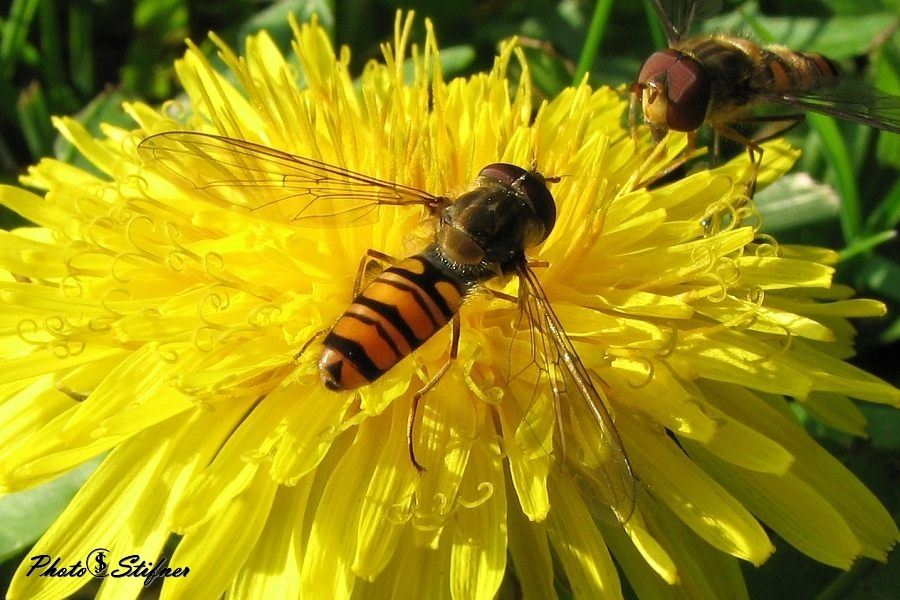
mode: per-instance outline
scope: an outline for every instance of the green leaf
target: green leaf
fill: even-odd
[[[867,419],[869,437],[873,448],[895,452],[900,451],[900,411],[893,407],[885,405],[878,405],[866,403],[860,403],[860,409]]]
[[[9,10],[9,16],[4,23],[0,36],[0,81],[8,82],[12,75],[14,67],[23,47],[34,16],[40,0],[14,0]]]
[[[107,123],[120,126],[133,126],[133,122],[121,109],[121,104],[129,98],[119,90],[107,90],[98,95],[80,112],[74,117],[95,135],[100,135],[100,124]],[[93,173],[98,173],[96,167],[77,152],[71,144],[62,137],[58,136],[54,145],[54,154],[57,158]]]
[[[187,0],[138,0],[133,13],[134,32],[121,71],[121,76],[123,87],[145,96],[162,99],[172,94],[172,58],[183,51],[183,40],[188,34],[188,18],[189,14]]]
[[[891,323],[882,330],[879,336],[879,341],[884,345],[889,345],[900,341],[900,319],[894,319]]]
[[[0,522],[3,526],[0,530],[0,562],[16,555],[34,543],[62,512],[74,495],[100,463],[101,457],[90,461],[42,485],[32,489],[0,497]]]
[[[900,37],[895,36],[882,47],[880,55],[875,65],[875,73],[874,80],[876,87],[891,95],[900,96]],[[882,164],[892,166],[896,169],[900,169],[900,134],[881,133],[878,140],[877,151],[878,161]]]
[[[900,302],[900,265],[877,254],[874,254],[861,264],[855,275],[856,287],[869,289],[886,298]]]
[[[704,21],[702,31],[706,33],[725,32],[746,36],[764,43],[775,43],[799,50],[817,51],[837,60],[847,59],[871,52],[873,40],[887,37],[897,25],[899,19],[891,13],[879,13],[850,16],[846,15],[826,18],[801,16],[777,17],[760,15],[757,3],[747,3],[736,10]]]
[[[448,77],[452,76],[466,69],[474,60],[476,55],[475,50],[472,46],[457,46],[442,49],[440,53],[440,63],[443,76]],[[404,62],[403,68],[405,81],[409,82],[413,81],[415,73],[415,65],[412,59],[408,58]]]
[[[835,14],[844,15],[860,15],[889,10],[893,8],[895,13],[900,6],[896,0],[818,0]]]
[[[547,50],[531,48],[526,48],[525,53],[533,83],[546,97],[551,98],[557,95],[561,90],[570,85],[574,68],[568,69],[566,63],[558,56]]]
[[[40,7],[38,28],[40,35],[40,77],[44,84],[43,90],[52,112],[69,112],[80,108],[82,101],[68,82],[67,77],[68,70],[65,65],[63,44],[61,42],[65,37],[59,18],[60,7],[51,2],[43,2]]]
[[[76,87],[81,94],[89,94],[96,88],[95,77],[95,57],[93,48],[94,28],[94,22],[91,6],[80,3],[73,3],[69,8],[69,24],[68,31],[71,78]]]
[[[834,219],[840,213],[840,201],[834,189],[830,186],[817,182],[807,173],[793,173],[783,177],[755,195],[755,199],[764,232],[772,234],[806,226],[813,223]]]
[[[16,106],[20,124],[32,157],[36,159],[47,154],[51,150],[54,133],[50,119],[51,115],[41,87],[36,81],[21,92]]]
[[[275,3],[256,14],[241,27],[238,34],[240,44],[243,44],[246,37],[265,29],[281,49],[289,48],[293,35],[288,20],[288,15],[293,14],[300,23],[310,20],[313,14],[317,15],[320,24],[329,34],[333,38],[334,33],[335,19],[334,13],[330,3],[325,0],[288,0]]]
[[[892,230],[887,230],[871,235],[864,235],[855,239],[839,253],[840,260],[844,261],[861,254],[867,253],[873,250],[877,247],[891,240],[896,239],[897,235],[896,231]]]
[[[862,222],[862,211],[860,197],[850,153],[847,148],[846,143],[834,119],[825,115],[809,113],[807,119],[813,129],[823,141],[823,150],[834,173],[837,187],[841,198],[841,223],[845,241],[850,242],[857,236],[860,231]]]
[[[880,203],[875,207],[867,221],[865,231],[870,232],[889,229],[895,229],[900,223],[900,180],[896,180],[889,190],[885,193]]]
[[[475,47],[468,45],[447,47],[441,50],[440,62],[443,75],[446,77],[455,76],[467,70],[473,63],[476,57]]]

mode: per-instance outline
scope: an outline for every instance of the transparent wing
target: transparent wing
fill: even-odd
[[[138,150],[145,162],[172,173],[185,184],[202,192],[209,201],[228,208],[252,213],[261,218],[303,226],[339,226],[365,223],[377,219],[378,207],[382,205],[420,205],[435,213],[445,204],[446,200],[418,189],[377,179],[326,163],[294,155],[244,140],[197,132],[171,131],[150,136],[139,143]]]
[[[686,37],[692,25],[696,21],[719,13],[722,5],[721,0],[653,0],[653,5],[665,29],[667,41],[670,47]]]
[[[852,79],[837,86],[800,94],[765,94],[765,98],[769,101],[819,113],[862,124],[889,132],[900,133],[900,96],[892,95],[861,82]]]
[[[582,362],[546,296],[537,277],[529,267],[523,266],[519,271],[520,285],[526,286],[523,310],[536,332],[533,343],[537,344],[537,358],[543,362],[541,366],[547,373],[556,405],[557,429],[560,435],[560,450],[567,465],[575,468],[579,483],[599,495],[611,508],[620,522],[625,523],[635,509],[636,482],[622,442],[619,436],[605,398],[595,386],[587,369]]]

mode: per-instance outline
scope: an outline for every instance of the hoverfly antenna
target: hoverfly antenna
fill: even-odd
[[[564,175],[545,176],[543,180],[547,183],[556,183],[560,182],[563,178],[567,177],[571,177],[573,175],[568,174]]]
[[[547,176],[541,173],[538,167],[538,163],[536,155],[533,151],[529,170],[530,174],[538,176],[545,183],[557,183],[563,178],[571,175],[557,176]]]

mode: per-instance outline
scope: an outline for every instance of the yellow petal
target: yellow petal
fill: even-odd
[[[292,485],[318,465],[331,447],[332,442],[340,431],[340,424],[353,398],[351,394],[336,394],[324,389],[314,376],[288,377],[268,395],[267,401],[277,404],[281,409],[274,409],[271,418],[273,424],[277,422],[279,435],[272,460],[271,472],[276,481]]]
[[[415,457],[425,469],[416,491],[416,521],[422,528],[438,528],[449,515],[457,496],[458,488],[467,464],[472,444],[479,424],[484,422],[484,412],[472,402],[468,388],[456,369],[451,368],[439,382],[435,389],[424,396],[420,405],[415,430],[419,443],[414,439]]]
[[[144,432],[113,450],[31,551],[34,555],[43,554],[60,557],[63,565],[84,559],[97,546],[108,548],[114,563],[120,558],[145,548],[158,551],[168,536],[166,529],[157,527],[161,517],[165,524],[168,509],[179,497],[184,485],[178,480],[178,468],[169,463],[210,455],[229,429],[214,422],[204,430],[209,435],[199,447],[196,440],[180,431],[186,424],[178,420],[171,420]],[[71,594],[88,582],[89,578],[51,578],[25,577],[30,562],[23,562],[11,584],[9,597],[63,597]],[[166,469],[171,469],[172,479],[162,476]],[[183,431],[189,433],[194,430],[189,427]],[[189,447],[197,454],[188,454]],[[123,582],[122,588],[132,587]]]
[[[728,599],[745,600],[749,598],[737,560],[719,551],[695,534],[685,523],[649,497],[643,503],[649,530],[660,542],[678,566],[677,585],[672,585],[655,573],[634,547],[632,539],[619,526],[603,526],[603,532],[631,586],[641,598],[705,599],[714,600]]]
[[[783,362],[795,363],[797,369],[803,369],[813,377],[816,390],[841,393],[856,398],[893,405],[900,408],[900,390],[861,369],[818,350],[810,344],[797,340],[788,356],[784,357]]]
[[[749,286],[755,286],[765,290],[805,287],[830,287],[835,269],[816,263],[788,258],[745,256],[736,260],[741,274],[741,284]]]
[[[352,566],[353,572],[363,579],[373,581],[387,565],[394,553],[411,511],[411,502],[418,476],[409,459],[407,437],[407,420],[408,412],[400,403],[395,403],[389,410],[391,416],[390,429],[382,443],[378,447],[379,458],[371,474],[367,489],[363,490],[358,529],[358,543]]]
[[[355,438],[332,472],[319,499],[309,536],[308,549],[304,557],[301,575],[302,593],[306,597],[348,598],[353,590],[356,579],[352,571],[352,564],[358,543],[360,510],[364,501],[359,491],[368,488],[372,473],[380,457],[372,449],[378,447],[390,429],[390,422],[383,417],[368,419],[361,424]]]
[[[460,487],[455,523],[452,529],[450,572],[450,590],[453,598],[491,599],[495,596],[506,571],[507,543],[507,518],[506,495],[498,443],[484,436],[476,445],[470,457],[464,477]]]
[[[814,392],[802,401],[802,406],[812,417],[828,426],[851,435],[866,438],[866,418],[859,409],[850,399],[843,395],[825,392]]]
[[[617,573],[605,543],[579,493],[567,477],[556,477],[551,480],[551,497],[552,507],[547,524],[550,538],[570,584],[574,597],[583,598],[621,598],[622,594]]]
[[[861,545],[863,554],[883,560],[898,537],[898,529],[890,515],[877,499],[851,472],[813,440],[796,422],[786,402],[780,397],[759,397],[739,387],[710,382],[702,384],[707,395],[720,409],[754,428],[781,445],[796,458],[790,473],[821,497],[836,510]],[[778,497],[774,489],[766,501],[778,503]],[[818,552],[831,553],[837,549],[830,547],[822,547]],[[850,551],[847,545],[841,551],[846,561]],[[787,513],[803,505],[784,507]],[[815,514],[823,520],[827,519],[821,511]],[[806,534],[810,539],[814,536],[813,532]]]
[[[437,550],[415,544],[410,534],[400,541],[399,548],[402,554],[398,558],[399,565],[395,573],[394,584],[392,592],[388,597],[395,598],[420,598],[424,600],[446,600],[451,597],[449,592],[450,588],[448,563],[450,559],[450,544],[442,544]]]
[[[555,598],[553,561],[547,536],[546,526],[540,522],[533,522],[522,510],[512,493],[512,488],[507,485],[509,512],[508,528],[510,557],[524,598],[538,600]]]
[[[807,485],[791,474],[775,475],[742,470],[709,456],[703,449],[692,443],[685,443],[686,448],[693,459],[738,497],[742,503],[787,541],[804,553],[821,562],[847,570],[862,548],[840,513]]]
[[[653,431],[646,426],[620,419],[616,425],[631,442],[628,446],[629,456],[636,471],[641,473],[641,481],[682,520],[701,537],[717,548],[734,556],[760,564],[775,550],[762,527],[740,503],[696,465],[661,431]]]
[[[10,272],[38,279],[53,279],[65,277],[67,273],[64,255],[59,247],[54,245],[33,241],[6,231],[0,231],[0,266]]]
[[[201,596],[220,596],[230,585],[236,573],[246,562],[252,549],[262,533],[278,487],[271,479],[265,469],[257,469],[251,482],[218,514],[216,519],[207,521],[183,536],[171,560],[172,565],[187,565],[191,570],[189,577],[168,579],[160,598],[195,598]]]
[[[717,333],[713,336],[685,335],[680,338],[679,349],[684,351],[674,353],[669,359],[679,372],[686,374],[689,379],[699,377],[738,384],[753,389],[799,397],[803,397],[808,394],[813,384],[805,369],[786,360],[786,356],[778,354],[778,349],[746,334],[730,330]],[[778,356],[778,360],[773,360],[772,356]]]
[[[522,410],[512,399],[517,398],[530,398],[529,392],[533,387],[520,379],[510,382],[509,402],[505,399],[500,408],[500,415],[504,441],[511,479],[522,510],[531,521],[544,521],[550,509],[547,480],[552,461],[550,454],[555,423],[553,404],[548,394],[539,395],[529,406],[524,407],[527,412],[523,415]]]
[[[294,487],[279,486],[264,528],[243,566],[229,589],[228,597],[251,599],[258,598],[298,598],[300,591],[300,563],[304,544],[303,535],[304,514],[312,482],[311,478],[306,478]]]
[[[601,288],[596,291],[596,297],[587,299],[586,306],[593,306],[637,316],[677,319],[688,318],[694,314],[694,308],[670,296],[646,292],[608,288]]]

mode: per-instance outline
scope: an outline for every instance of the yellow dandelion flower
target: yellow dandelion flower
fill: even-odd
[[[133,556],[190,572],[164,579],[162,597],[416,597],[493,598],[511,571],[525,597],[550,598],[562,584],[576,597],[621,597],[620,571],[641,596],[731,597],[745,595],[736,559],[762,564],[774,549],[764,525],[816,560],[846,569],[860,555],[884,560],[899,531],[877,499],[794,421],[788,402],[799,402],[831,427],[859,435],[863,427],[850,398],[899,405],[899,391],[844,361],[852,352],[851,317],[880,316],[885,308],[832,283],[834,252],[779,244],[756,234],[744,193],[750,171],[745,157],[651,190],[642,185],[676,159],[685,141],[675,135],[656,147],[644,136],[636,147],[621,121],[628,102],[615,90],[576,86],[538,107],[533,106],[527,68],[516,42],[504,43],[489,73],[444,82],[430,25],[423,47],[407,49],[412,20],[398,18],[394,43],[353,82],[346,48],[337,55],[317,22],[294,27],[299,72],[264,32],[251,38],[242,57],[213,36],[229,74],[218,73],[194,45],[175,66],[190,104],[125,105],[137,129],[106,127],[98,140],[70,118],[55,121],[60,131],[101,173],[95,174],[46,158],[21,180],[39,192],[0,187],[0,201],[36,224],[2,234],[0,300],[3,304],[0,455],[0,486],[7,492],[34,486],[104,453],[101,465],[31,552],[74,564],[102,546],[112,564]],[[495,279],[462,306],[459,356],[419,406],[412,443],[421,473],[411,463],[407,423],[413,396],[447,361],[448,337],[436,335],[377,381],[354,392],[334,392],[321,385],[316,367],[318,341],[294,355],[349,307],[361,258],[371,249],[395,257],[410,256],[435,235],[422,210],[386,206],[350,227],[295,227],[285,203],[258,203],[256,211],[238,209],[260,186],[190,184],[220,178],[213,161],[187,159],[180,175],[155,164],[137,145],[151,135],[178,129],[228,136],[444,196],[459,196],[487,163],[533,164],[549,176],[559,215],[550,236],[531,253],[535,272],[614,422],[634,475],[633,501],[615,506],[605,477],[616,445],[594,427],[587,404],[559,405],[539,368],[547,330],[529,333],[514,302],[518,278]],[[85,577],[40,577],[26,559],[11,584],[9,598],[64,597],[88,583]],[[789,169],[797,153],[778,140],[767,145],[760,186]],[[147,577],[109,577],[102,579],[101,596],[136,596]],[[524,72],[513,88],[506,73],[514,61]],[[416,68],[409,83],[403,67],[408,55]],[[239,165],[253,174],[257,157]]]

